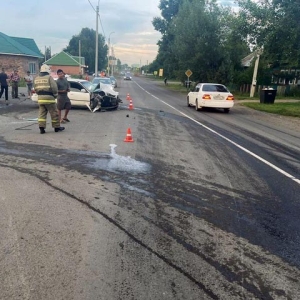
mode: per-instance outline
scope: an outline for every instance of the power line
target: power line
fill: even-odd
[[[104,37],[105,39],[105,34],[104,29],[102,23],[100,14],[98,12],[98,18],[99,16],[100,23]],[[88,0],[89,3],[95,12],[97,12],[93,5],[92,4],[90,0]]]
[[[105,34],[102,24],[101,18],[99,12],[98,14],[99,18],[101,27],[103,32],[104,38],[106,37]]]
[[[89,3],[95,12],[96,12],[96,11],[91,2],[89,1],[91,0],[88,0]]]

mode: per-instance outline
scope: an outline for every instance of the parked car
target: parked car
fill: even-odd
[[[130,73],[126,73],[124,76],[124,80],[132,80],[131,74]]]
[[[113,88],[112,81],[109,77],[94,77],[92,81],[92,84],[98,84],[99,82],[107,85],[111,85]]]
[[[119,93],[113,90],[111,86],[112,85],[108,85],[97,83],[93,84],[89,81],[81,79],[67,78],[69,83],[70,83],[70,92],[68,92],[68,96],[70,99],[72,107],[73,106],[77,106],[81,107],[90,105],[91,100],[94,96],[93,93],[97,90],[102,90],[104,93],[106,95],[113,98],[119,99]],[[33,102],[38,102],[38,96],[33,89],[32,91],[33,93],[31,98]]]
[[[94,87],[99,84],[100,84],[100,88],[104,90],[105,92],[110,93],[110,94],[115,96],[118,97],[119,93],[115,91],[112,83],[111,79],[107,77],[95,77],[92,81],[92,83],[93,87]]]
[[[112,85],[115,89],[117,86],[117,81],[114,76],[110,76],[111,81],[112,83]]]
[[[187,96],[187,106],[194,106],[197,111],[204,107],[219,108],[224,109],[224,112],[227,113],[229,112],[230,108],[232,108],[234,104],[234,97],[227,88],[226,86],[220,84],[214,83],[198,83],[193,91],[189,92]]]

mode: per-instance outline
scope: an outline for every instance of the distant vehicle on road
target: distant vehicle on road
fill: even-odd
[[[189,92],[187,96],[187,106],[194,106],[197,111],[204,107],[219,108],[224,109],[224,113],[228,113],[234,104],[234,97],[227,88],[226,86],[220,84],[214,83],[198,83],[193,91]]]
[[[115,89],[117,86],[117,81],[114,76],[110,76],[111,81],[112,83],[112,85]]]
[[[112,80],[110,78],[106,77],[94,77],[92,81],[92,85],[93,84],[97,83],[98,85],[99,82],[105,84],[113,86],[112,85]]]
[[[132,78],[130,73],[126,73],[124,76],[124,80],[131,80]]]

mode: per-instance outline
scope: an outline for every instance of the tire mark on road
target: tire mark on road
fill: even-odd
[[[64,194],[68,197],[73,199],[77,201],[91,210],[100,215],[121,231],[125,233],[129,238],[158,258],[163,261],[172,268],[187,278],[197,286],[210,297],[217,300],[220,299],[219,296],[214,293],[190,274],[180,267],[175,264],[170,260],[153,249],[142,241],[136,237],[125,228],[112,218],[110,217],[99,209],[96,208],[84,200],[81,199],[72,194],[57,187],[53,185],[40,175],[35,173],[30,170],[20,167],[14,167],[4,164],[0,164],[0,166],[13,169],[22,173],[29,174],[34,177],[38,179],[50,187],[57,191]]]

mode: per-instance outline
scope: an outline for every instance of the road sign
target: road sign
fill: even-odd
[[[189,77],[193,74],[191,70],[189,68],[185,73],[187,77]]]

